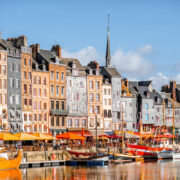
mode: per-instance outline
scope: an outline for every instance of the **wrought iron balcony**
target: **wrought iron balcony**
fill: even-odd
[[[68,115],[68,110],[58,110],[54,109],[56,110],[51,110],[50,114],[53,115],[64,115],[64,116]]]

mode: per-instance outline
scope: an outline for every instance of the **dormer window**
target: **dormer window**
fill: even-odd
[[[73,61],[72,68],[76,68],[76,65]]]
[[[78,70],[72,70],[72,75],[77,76],[78,76]]]

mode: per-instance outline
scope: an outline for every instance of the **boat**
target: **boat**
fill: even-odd
[[[0,170],[15,169],[19,168],[21,161],[21,151],[20,149],[17,155],[18,156],[12,159],[7,159],[3,157],[0,157]]]
[[[173,157],[173,152],[170,150],[166,150],[164,149],[158,152],[157,153],[158,159],[172,159]]]
[[[96,153],[83,152],[81,151],[67,150],[68,153],[72,155],[73,158],[88,158],[92,157],[96,155]]]
[[[1,170],[0,173],[0,179],[2,179],[6,180],[11,179],[12,180],[13,179],[17,180],[21,180],[21,171],[18,169],[10,169],[8,170]]]
[[[127,144],[128,149],[127,149],[129,153],[133,154],[134,156],[138,156],[136,155],[144,157],[144,159],[156,159],[158,158],[157,153],[158,152],[162,150],[164,148],[156,147],[152,147],[140,145],[132,144]]]

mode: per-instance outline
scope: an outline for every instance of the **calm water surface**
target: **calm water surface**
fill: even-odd
[[[18,170],[4,171],[0,171],[0,179],[15,179],[20,180],[18,179],[29,180],[56,180],[60,179],[65,180],[84,180],[88,179],[92,180],[96,179],[97,180],[156,180],[160,179],[165,180],[180,180],[180,161],[166,161],[161,162],[141,163],[132,163],[124,164],[112,165],[101,167],[72,167],[62,166],[58,167],[40,168],[24,169]]]

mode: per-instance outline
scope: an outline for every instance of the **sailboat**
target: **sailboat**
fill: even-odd
[[[172,159],[173,157],[172,151],[170,150],[166,150],[165,147],[165,125],[164,110],[164,98],[163,101],[163,150],[162,150],[158,152],[157,153],[158,159]],[[173,106],[174,108],[174,105]]]

